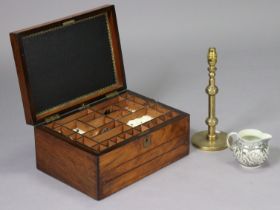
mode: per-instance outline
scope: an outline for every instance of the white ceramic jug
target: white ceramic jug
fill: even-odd
[[[268,142],[272,137],[270,134],[264,133],[256,129],[244,129],[237,133],[235,132],[228,133],[227,140],[228,147],[232,150],[235,157],[240,164],[245,167],[259,167],[268,158],[269,150]]]

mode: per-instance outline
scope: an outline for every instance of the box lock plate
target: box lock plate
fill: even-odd
[[[144,139],[143,143],[143,147],[146,148],[150,146],[151,144],[151,137],[150,136],[146,136]]]

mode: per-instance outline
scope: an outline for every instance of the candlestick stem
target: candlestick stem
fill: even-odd
[[[226,141],[226,136],[227,134],[223,132],[218,132],[216,131],[216,127],[218,123],[218,119],[216,117],[216,95],[218,92],[218,88],[216,85],[216,78],[215,80],[216,73],[217,53],[215,48],[209,48],[208,53],[208,61],[209,83],[207,87],[206,88],[206,92],[208,95],[208,117],[205,121],[208,127],[208,130],[199,132],[193,135],[192,140],[193,145],[200,149],[208,151],[214,151],[221,150],[227,148]]]

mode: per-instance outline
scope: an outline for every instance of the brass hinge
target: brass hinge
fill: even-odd
[[[56,115],[53,115],[49,117],[45,118],[44,122],[45,120],[45,123],[49,123],[56,120],[60,118],[60,115],[58,114],[54,114]]]
[[[81,107],[80,107],[77,109],[82,110],[90,107],[90,104],[82,104]]]
[[[119,95],[118,91],[113,91],[115,92],[112,92],[106,95],[106,98],[111,98],[116,96]]]
[[[62,23],[63,26],[66,26],[71,25],[75,23],[75,20],[73,19],[71,20],[69,20]]]

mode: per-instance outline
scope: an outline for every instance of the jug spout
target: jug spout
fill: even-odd
[[[272,135],[268,134],[269,133],[264,133],[262,137],[262,140],[267,140],[267,141],[272,139]]]

